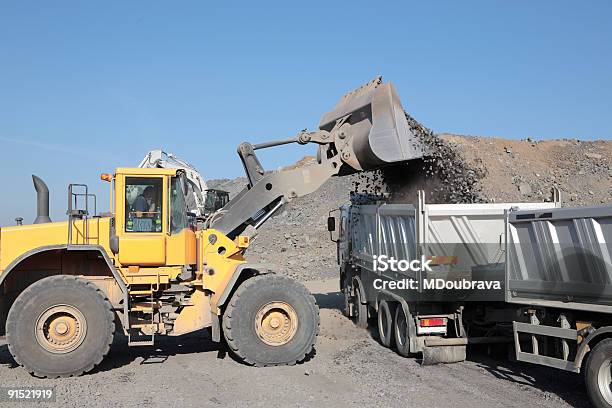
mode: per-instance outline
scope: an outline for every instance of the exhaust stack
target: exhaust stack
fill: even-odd
[[[40,178],[32,174],[33,183],[37,193],[37,216],[35,220],[34,219],[34,224],[51,222],[49,215],[49,191],[47,186],[44,181]]]

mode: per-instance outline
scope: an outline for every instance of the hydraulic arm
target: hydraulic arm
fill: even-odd
[[[304,131],[289,139],[257,144],[241,143],[237,149],[248,179],[246,187],[237,195],[217,214],[209,219],[209,226],[222,232],[231,238],[241,234],[251,235],[283,205],[295,198],[306,195],[316,190],[332,176],[342,176],[362,171],[374,170],[396,162],[402,162],[422,157],[423,151],[421,141],[410,131],[401,103],[393,85],[382,81],[382,76],[377,78],[342,97],[334,109],[322,116],[317,130],[312,132]],[[307,144],[311,143],[318,144],[317,163],[307,166],[267,173],[256,156],[256,150],[282,145],[290,143]]]
[[[303,131],[289,139],[259,144],[242,143],[237,149],[249,181],[243,191],[216,211],[203,203],[204,225],[196,224],[187,199],[196,197],[197,208],[202,208],[201,192],[206,191],[203,179],[189,163],[159,151],[150,152],[138,168],[117,168],[114,173],[101,175],[102,180],[111,182],[111,211],[103,215],[89,214],[87,186],[73,183],[69,187],[68,222],[51,222],[48,217],[48,190],[42,181],[35,178],[39,212],[35,225],[2,228],[0,244],[0,335],[5,331],[8,346],[16,361],[30,373],[50,377],[79,375],[90,370],[103,359],[113,342],[116,322],[120,323],[129,346],[152,346],[159,335],[178,336],[210,327],[212,341],[224,339],[232,355],[246,364],[264,366],[294,364],[310,356],[315,345],[320,323],[316,300],[301,283],[280,274],[269,266],[250,262],[244,256],[250,242],[248,238],[285,203],[314,191],[332,176],[341,176],[418,158],[423,155],[420,142],[411,132],[398,97],[392,85],[378,78],[343,97],[332,111],[324,115],[315,131]],[[317,160],[311,165],[267,173],[256,156],[255,151],[289,143],[318,145]],[[73,192],[73,187],[84,187],[85,193]]]

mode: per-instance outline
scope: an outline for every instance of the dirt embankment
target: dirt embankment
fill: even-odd
[[[539,141],[531,139],[519,140],[446,134],[435,135],[429,130],[407,115],[412,130],[424,143],[427,152],[424,159],[385,168],[376,172],[361,175],[355,189],[359,192],[378,194],[388,194],[391,202],[414,202],[417,190],[425,190],[427,202],[445,203],[547,201],[551,199],[553,188],[560,189],[565,206],[602,205],[612,201],[612,141],[547,140]]]
[[[549,198],[551,189],[555,187],[561,190],[564,206],[600,205],[610,203],[612,199],[612,141],[548,140],[544,141],[526,140],[513,140],[444,134],[439,137],[461,156],[469,167],[480,175],[478,184],[483,201],[492,202],[525,201],[540,201]]]

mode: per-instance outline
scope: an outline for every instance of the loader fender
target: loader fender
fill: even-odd
[[[225,304],[233,292],[242,281],[253,276],[271,273],[274,268],[269,264],[258,264],[244,263],[237,266],[232,277],[225,288],[217,304],[218,308]]]
[[[17,271],[20,264],[33,256],[53,251],[64,251],[68,252],[75,251],[87,251],[99,253],[108,268],[121,291],[121,295],[123,302],[123,317],[127,316],[129,304],[128,297],[128,291],[124,281],[119,272],[114,266],[110,258],[102,246],[98,245],[64,245],[50,245],[38,247],[25,252],[10,263],[0,276],[0,292],[2,292],[3,287],[7,278]],[[124,320],[122,323],[124,330],[126,326]]]
[[[243,281],[254,276],[272,273],[274,268],[269,264],[261,264],[243,263],[237,266],[232,276],[221,295],[216,305],[216,308],[211,308],[212,330],[211,337],[213,341],[218,342],[221,340],[221,333],[220,314],[215,313],[215,309],[219,311],[223,307]]]

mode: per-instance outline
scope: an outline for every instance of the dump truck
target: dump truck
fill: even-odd
[[[174,168],[119,168],[100,177],[109,184],[110,196],[109,211],[97,213],[95,197],[85,184],[69,184],[67,191],[67,220],[51,222],[49,215],[49,190],[41,178],[33,176],[37,197],[37,216],[33,224],[2,227],[0,231],[0,330],[15,361],[33,375],[41,377],[61,377],[79,375],[94,368],[108,353],[116,328],[124,332],[128,346],[151,346],[159,335],[176,336],[208,328],[213,341],[226,343],[231,354],[244,363],[257,366],[294,364],[312,353],[319,329],[318,308],[314,298],[301,283],[277,274],[274,266],[249,263],[245,253],[262,224],[292,199],[316,191],[327,179],[422,157],[423,150],[418,139],[410,131],[396,89],[379,77],[341,98],[333,110],[323,115],[317,130],[300,132],[291,138],[259,144],[241,143],[238,150],[248,181],[244,189],[208,219],[201,229],[186,210],[185,197],[189,184],[183,170]],[[257,150],[291,143],[318,145],[317,163],[295,169],[266,172],[255,154]]]
[[[341,208],[328,219],[328,228],[337,244],[341,291],[344,295],[344,312],[363,328],[373,325],[383,346],[395,348],[402,357],[420,355],[424,364],[457,362],[465,359],[467,344],[492,344],[507,345],[513,359],[584,374],[589,398],[596,407],[612,407],[612,260],[612,206],[572,208],[561,208],[559,191],[555,192],[553,201],[542,203],[430,204],[425,202],[425,193],[420,191],[415,204],[387,203],[385,197],[355,196],[352,203]],[[412,261],[428,263],[426,268],[409,268]]]

